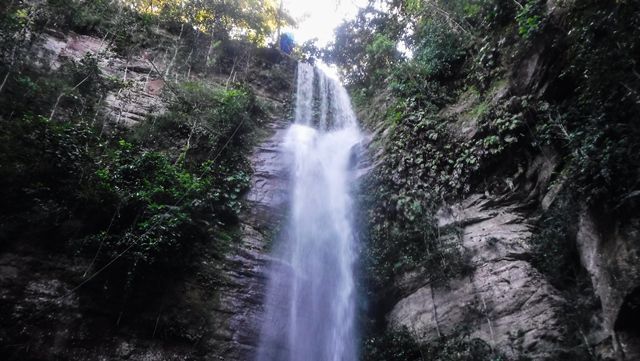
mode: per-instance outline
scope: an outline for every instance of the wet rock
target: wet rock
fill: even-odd
[[[270,136],[256,148],[251,158],[254,170],[251,182],[251,187],[246,197],[249,207],[244,216],[259,228],[266,228],[273,227],[277,220],[283,217],[283,212],[288,201],[287,196],[288,179],[286,161],[281,152],[281,148],[289,122],[285,120],[278,120],[269,125]]]

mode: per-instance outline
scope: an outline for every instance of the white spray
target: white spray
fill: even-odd
[[[283,145],[285,153],[291,157],[291,210],[286,232],[274,255],[282,262],[276,262],[269,273],[270,277],[265,308],[265,318],[257,360],[264,361],[355,361],[357,356],[355,329],[355,291],[353,270],[355,259],[355,242],[352,221],[352,203],[350,193],[354,180],[354,149],[361,141],[361,134],[346,91],[339,82],[308,64],[300,63],[298,69],[298,84],[296,101],[295,122],[290,128]]]

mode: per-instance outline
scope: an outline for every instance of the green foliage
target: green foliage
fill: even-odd
[[[503,26],[513,20],[514,14],[514,10],[518,4],[512,0],[452,0],[442,1],[437,1],[440,11],[436,9],[432,6],[431,10],[439,14],[434,14],[442,20],[449,21],[454,20],[460,24],[464,24],[466,31],[475,32],[481,34],[483,30],[494,29]],[[443,13],[443,11],[447,13],[449,20]]]
[[[134,223],[111,226],[112,232],[94,239],[93,247],[99,242],[106,260],[126,250],[121,266],[128,269],[130,284],[134,285],[156,272],[182,266],[194,242],[207,238],[198,222],[212,224],[215,229],[228,229],[234,226],[241,208],[241,196],[249,186],[250,165],[243,153],[260,112],[252,92],[243,88],[211,88],[202,82],[181,83],[168,111],[153,122],[142,125],[134,139],[158,151],[148,151],[121,140],[116,149],[107,153],[99,162],[100,168],[95,172],[100,181],[99,188],[107,192],[118,210],[118,214],[129,214]],[[172,147],[176,140],[183,142],[180,154],[159,152]],[[222,237],[216,246],[219,255],[225,253],[227,242]],[[125,220],[118,215],[116,221]]]
[[[406,329],[396,331],[387,330],[379,335],[373,335],[365,339],[362,346],[362,361],[413,361],[422,360],[421,350],[420,346]]]
[[[0,38],[0,66],[3,68],[16,65],[24,61],[23,56],[25,52],[28,48],[32,39],[29,33],[29,29],[33,26],[33,17],[32,13],[33,9],[25,6],[26,7],[17,7],[13,8],[9,7],[0,12]]]
[[[185,143],[177,146],[182,147],[182,152],[178,155],[181,161],[186,161],[188,166],[194,162],[203,162],[214,155],[215,151],[231,154],[240,151],[245,151],[244,146],[248,141],[252,130],[259,124],[263,111],[251,90],[245,87],[238,86],[227,89],[220,87],[213,87],[202,82],[186,82],[178,85],[176,89],[177,94],[167,94],[171,99],[168,111],[158,117],[149,123],[143,124],[135,130],[134,138],[151,147],[165,149],[174,146],[175,139],[184,139]]]
[[[519,35],[526,39],[530,39],[540,31],[542,26],[544,5],[542,1],[536,0],[528,0],[518,12],[516,16],[516,21],[518,25],[518,29]]]
[[[1,183],[0,233],[3,239],[25,239],[58,252],[67,251],[78,256],[90,258],[95,269],[107,267],[93,282],[110,300],[132,299],[145,300],[143,289],[160,284],[166,276],[180,273],[197,244],[214,238],[209,248],[217,259],[222,259],[229,245],[242,206],[241,197],[249,185],[250,167],[245,154],[261,110],[252,92],[245,87],[213,88],[202,83],[186,83],[178,86],[168,109],[156,123],[144,122],[147,132],[139,131],[136,138],[124,132],[132,141],[100,132],[93,127],[100,101],[116,85],[101,74],[94,57],[87,56],[81,62],[65,62],[53,75],[45,69],[26,67],[21,74],[15,73],[7,83],[11,85],[2,96],[0,139]]]
[[[487,110],[480,116],[476,138],[466,140],[459,139],[451,132],[447,119],[436,116],[437,108],[399,104],[389,114],[395,123],[387,139],[383,161],[365,184],[363,193],[371,195],[363,200],[362,208],[367,210],[364,218],[367,226],[369,243],[364,256],[365,262],[371,269],[367,274],[374,275],[372,280],[375,287],[385,287],[392,284],[395,277],[411,269],[422,268],[436,281],[462,275],[466,269],[464,252],[456,237],[443,237],[448,231],[436,229],[435,220],[435,208],[444,200],[453,200],[468,193],[481,179],[475,175],[500,164],[510,151],[522,145],[527,122],[538,117],[537,113],[544,109],[543,105],[530,103],[527,98],[515,98]]]
[[[401,100],[404,108],[419,110],[423,114],[437,111],[452,100],[450,90],[445,87],[443,81],[451,78],[455,75],[459,76],[460,68],[466,54],[464,39],[458,35],[453,33],[440,22],[425,18],[417,31],[412,37],[410,44],[414,50],[413,58],[404,61],[396,65],[390,72],[388,87],[392,91],[395,98]]]
[[[384,2],[389,11],[379,12],[375,6],[370,6],[360,11],[356,19],[342,24],[337,30],[335,41],[328,50],[326,56],[327,60],[340,66],[348,82],[361,87],[374,88],[386,80],[386,76],[397,67],[402,68],[405,62],[414,62],[424,75],[436,78],[445,78],[454,75],[467,56],[471,40],[484,37],[488,29],[504,26],[515,19],[515,3],[511,0],[489,0],[471,1],[467,0],[445,1],[390,1]],[[400,54],[397,50],[401,44],[409,50],[408,54]]]
[[[317,42],[317,38],[308,40],[302,44],[294,48],[293,52],[294,56],[304,62],[312,62],[316,59],[320,59],[322,56],[322,50],[318,48],[316,42]]]
[[[567,39],[567,55],[572,61],[560,75],[560,86],[570,87],[570,91],[562,87],[558,92],[566,91],[568,96],[564,97],[548,121],[537,126],[542,138],[562,148],[568,163],[569,184],[590,204],[603,206],[605,210],[621,216],[634,213],[638,206],[637,196],[640,162],[640,128],[636,120],[640,107],[640,77],[637,72],[636,60],[640,55],[640,8],[637,2],[623,2],[614,4],[606,2],[588,1],[571,18],[569,35]]]
[[[294,19],[281,8],[274,0],[237,0],[233,1],[215,0],[201,0],[184,3],[176,0],[162,0],[160,5],[155,8],[162,8],[161,13],[187,18],[191,24],[206,32],[223,33],[223,38],[233,34],[242,34],[255,44],[264,45],[267,37],[276,32],[280,28],[295,24]],[[138,7],[144,11],[154,11],[143,1]]]
[[[397,68],[393,73],[389,87],[395,97],[399,99],[401,104],[395,108],[404,109],[418,109],[422,112],[432,112],[436,111],[452,100],[449,92],[442,84],[442,83],[431,78],[427,68],[416,62],[409,62]]]
[[[382,80],[386,74],[387,70],[397,56],[396,43],[385,34],[375,34],[371,43],[366,46],[365,51],[370,71],[368,75],[374,79]]]
[[[87,55],[78,62],[71,60],[66,60],[54,74],[49,75],[48,69],[26,67],[19,72],[9,71],[3,95],[0,99],[0,106],[4,115],[30,113],[51,116],[55,119],[66,118],[78,118],[89,114],[93,115],[108,91],[115,89],[120,85],[102,76],[97,65],[97,59],[93,56]],[[63,113],[58,111],[64,109]]]
[[[147,151],[123,140],[113,144],[102,142],[84,123],[52,122],[42,117],[25,117],[2,125],[1,142],[0,152],[2,183],[2,232],[17,236],[26,232],[32,237],[49,239],[44,245],[59,250],[67,243],[76,254],[95,255],[97,268],[107,264],[116,258],[118,262],[100,279],[108,285],[107,296],[120,297],[144,282],[157,281],[160,275],[184,265],[195,242],[208,238],[197,222],[210,223],[214,229],[232,228],[241,206],[240,197],[249,185],[249,177],[246,163],[242,158],[226,156],[215,162],[204,162],[197,170],[189,170],[170,161],[168,157],[157,152]],[[225,241],[217,244],[218,252],[223,255],[226,245]]]
[[[1,180],[0,235],[3,240],[25,240],[58,252],[66,252],[89,259],[94,270],[106,267],[91,283],[111,300],[134,299],[145,300],[143,289],[164,282],[164,277],[179,274],[198,245],[206,241],[215,259],[221,260],[234,236],[242,195],[248,188],[251,170],[246,154],[254,130],[262,117],[262,110],[250,88],[237,84],[215,87],[202,82],[167,84],[165,97],[169,108],[155,119],[149,119],[136,129],[99,129],[103,120],[99,112],[108,93],[126,85],[101,73],[97,56],[87,55],[79,61],[65,60],[52,71],[43,57],[34,62],[43,30],[51,29],[101,36],[125,54],[159,41],[156,28],[162,25],[174,33],[186,14],[165,8],[159,13],[148,11],[136,12],[145,4],[130,2],[131,8],[117,1],[49,0],[45,2],[13,2],[1,9],[0,56],[0,122],[0,170]],[[248,1],[253,8],[218,7],[220,26],[227,31],[248,26],[249,13],[268,3]],[[185,31],[184,39],[196,48],[210,50],[200,44],[194,31]],[[188,12],[190,21],[205,21]],[[258,14],[262,20],[274,14]]]
[[[429,177],[425,169],[436,169],[439,161],[420,154],[413,155],[410,138],[405,135],[393,141],[392,149],[386,149],[390,156],[366,182],[362,193],[367,195],[361,202],[361,207],[366,210],[364,217],[369,240],[363,256],[374,290],[391,286],[398,275],[413,269],[424,269],[435,282],[463,274],[465,267],[465,260],[462,249],[456,238],[443,238],[440,231],[436,226],[434,205],[436,204],[437,195],[428,183],[420,181],[420,176]],[[395,130],[393,134],[399,134],[403,130]],[[405,128],[402,123],[398,128]]]
[[[594,292],[590,276],[583,268],[575,240],[579,219],[579,204],[571,187],[565,187],[565,191],[560,194],[551,206],[543,215],[537,223],[533,235],[529,240],[532,251],[532,265],[538,269],[562,294],[566,301],[561,320],[566,327],[564,330],[565,348],[555,357],[559,359],[574,360],[598,360],[584,339],[585,332],[592,327],[593,315],[600,312],[600,302]]]
[[[116,1],[106,0],[89,1],[77,0],[66,1],[58,0],[47,0],[46,26],[51,26],[64,30],[72,30],[84,33],[115,34],[116,42],[120,48],[129,47],[133,44],[145,41],[144,35],[149,34],[154,23],[177,23],[185,21],[201,31],[214,34],[219,39],[226,39],[233,33],[242,34],[256,44],[264,45],[266,38],[275,32],[278,26],[283,27],[295,23],[287,13],[278,9],[272,1],[238,0],[231,2],[215,0],[204,0],[184,2],[169,0],[126,0],[120,3]]]
[[[362,208],[367,210],[363,221],[369,231],[368,238],[369,242],[363,258],[374,288],[383,289],[392,285],[396,277],[410,270],[421,269],[438,281],[463,275],[466,269],[466,257],[457,237],[443,236],[452,230],[438,230],[435,223],[435,209],[444,201],[453,201],[467,194],[483,180],[477,175],[501,164],[509,152],[519,146],[527,147],[527,124],[545,115],[549,105],[524,97],[513,97],[496,105],[481,101],[475,114],[477,129],[473,138],[465,139],[455,134],[455,120],[441,112],[458,97],[455,89],[464,81],[472,65],[467,61],[472,50],[471,38],[442,16],[442,9],[427,8],[414,12],[416,31],[406,39],[413,52],[413,58],[386,64],[381,67],[383,76],[373,75],[358,85],[358,90],[366,95],[383,81],[393,100],[386,110],[386,121],[391,125],[384,141],[384,157],[375,174],[371,175],[362,192],[371,195],[363,201]],[[365,38],[371,41],[362,52],[371,60],[371,53],[385,53],[380,49],[390,49],[393,43],[386,33]],[[484,9],[494,2],[486,2],[472,11],[474,16],[484,16]],[[512,164],[517,159],[510,159],[508,163]]]
[[[424,74],[427,78],[438,79],[445,79],[451,77],[458,70],[457,66],[465,59],[466,53],[465,44],[466,40],[462,35],[452,32],[448,26],[443,23],[440,19],[426,18],[420,21],[417,31],[411,36],[411,40],[409,44],[414,52],[414,57],[413,61],[421,67],[420,72]]]
[[[492,34],[476,40],[478,45],[467,47],[463,37],[447,26],[433,27],[441,22],[439,17],[418,18],[427,30],[421,34],[419,26],[413,37],[414,58],[398,64],[383,86],[391,90],[396,102],[387,111],[389,122],[394,124],[394,132],[402,132],[413,153],[416,149],[415,144],[423,144],[432,161],[445,166],[437,166],[430,174],[441,174],[452,182],[433,189],[438,193],[443,189],[452,194],[465,193],[464,185],[473,184],[473,176],[500,162],[501,156],[510,150],[527,149],[528,145],[554,144],[560,146],[570,166],[570,183],[591,203],[605,203],[608,209],[617,211],[637,205],[637,194],[639,129],[633,121],[637,112],[640,85],[633,59],[638,58],[638,12],[636,3],[609,4],[594,2],[580,7],[581,13],[571,17],[571,30],[564,46],[570,63],[561,74],[558,82],[560,89],[554,90],[563,100],[520,97],[504,100],[496,106],[490,106],[481,100],[482,109],[473,114],[478,120],[478,131],[472,140],[452,139],[448,124],[457,120],[440,115],[435,118],[430,114],[440,111],[457,96],[456,91],[462,83],[476,84],[482,98],[497,77],[501,77],[501,53],[528,47],[527,42],[509,44],[514,50],[504,50],[505,39],[494,41]],[[543,7],[539,2],[527,2],[515,23],[534,17],[542,23]],[[528,20],[525,36],[534,36],[541,26]],[[502,34],[506,31],[498,21],[490,30]],[[445,139],[441,152],[433,143],[439,139]],[[462,60],[470,50],[474,63]],[[395,126],[407,120],[410,129]],[[426,139],[416,136],[426,131]],[[600,72],[593,69],[609,69]]]
[[[125,9],[119,7],[117,3],[113,1],[107,0],[81,1],[83,0],[47,0],[45,10],[47,14],[46,18],[40,18],[44,22],[43,26],[51,26],[64,31],[72,30],[84,33],[98,33],[105,34],[109,31],[115,30],[114,26],[119,17]]]
[[[475,16],[470,14],[469,21],[478,28],[478,31],[499,29],[509,25],[514,18],[517,10],[517,4],[512,0],[479,0],[480,6],[479,11],[475,13]]]
[[[2,220],[0,224],[6,234],[23,229],[39,229],[45,232],[52,227],[60,226],[79,197],[76,188],[84,182],[83,174],[90,172],[90,158],[86,151],[86,144],[93,141],[93,136],[85,124],[79,125],[64,123],[50,122],[44,117],[27,115],[10,121],[3,120],[0,130],[0,194],[2,201]],[[56,243],[53,236],[51,242]]]
[[[0,9],[0,37],[1,57],[10,59],[2,63],[15,67],[31,49],[35,42],[41,41],[40,34],[52,30],[99,36],[113,46],[117,52],[127,56],[139,50],[157,47],[175,47],[174,36],[192,47],[183,55],[194,68],[218,58],[220,52],[213,52],[209,44],[227,43],[231,39],[244,41],[252,45],[265,45],[267,40],[277,29],[294,23],[292,18],[272,1],[241,0],[237,1],[202,0],[185,2],[174,0],[98,0],[94,1],[78,0],[47,0],[36,2],[13,1]],[[207,43],[205,50],[194,53],[195,43]],[[177,47],[177,53],[183,52]]]
[[[402,56],[397,50],[397,45],[400,39],[403,24],[394,20],[393,14],[379,11],[372,6],[368,7],[360,11],[356,19],[344,23],[336,29],[335,41],[326,53],[325,59],[340,66],[343,70],[347,82],[363,87],[371,87],[384,80],[391,66],[397,63]]]
[[[189,250],[193,248],[195,243],[203,240],[206,236],[201,228],[197,227],[197,222],[217,222],[216,227],[227,227],[234,224],[235,216],[240,209],[239,198],[248,186],[248,175],[242,172],[229,172],[225,165],[215,165],[209,162],[196,171],[190,171],[171,162],[166,156],[159,153],[146,151],[121,139],[117,145],[99,158],[95,175],[94,201],[115,212],[107,229],[89,237],[84,246],[88,251],[98,252],[98,264],[106,263],[121,253],[119,267],[127,270],[127,287],[134,287],[144,280],[154,279],[153,274],[181,267],[188,260]],[[218,252],[224,252],[227,243],[221,238],[217,244]],[[107,281],[122,285],[117,271],[114,278],[106,277]],[[91,203],[85,201],[84,206]]]
[[[475,87],[482,91],[487,91],[493,82],[504,85],[504,81],[495,81],[504,75],[502,75],[503,70],[500,66],[501,54],[503,50],[501,46],[491,39],[485,39],[479,45],[479,49],[475,55],[473,61],[472,69],[469,81],[473,83]]]
[[[73,31],[82,34],[98,36],[110,42],[118,53],[128,55],[141,48],[148,48],[154,45],[158,45],[162,40],[156,31],[160,23],[165,24],[181,20],[174,17],[161,17],[151,14],[137,12],[127,5],[127,1],[123,2],[108,0],[87,1],[83,0],[48,0],[41,7],[33,9],[39,13],[36,23],[36,30],[41,31],[51,27],[64,32]]]
[[[567,311],[567,323],[573,327],[563,340],[567,359],[587,359],[589,352],[580,334],[591,326],[580,314],[591,314],[600,307],[595,303],[577,305],[580,297],[592,293],[585,285],[575,246],[575,229],[579,206],[587,205],[620,222],[636,214],[640,205],[640,122],[640,76],[636,67],[640,54],[640,3],[631,1],[604,1],[590,0],[567,4],[569,12],[553,11],[553,23],[548,16],[545,2],[504,0],[457,1],[388,1],[384,3],[395,17],[380,16],[368,9],[362,19],[344,25],[334,46],[335,60],[348,74],[358,107],[366,114],[371,109],[384,109],[372,116],[379,134],[375,141],[376,169],[363,184],[363,224],[370,228],[363,256],[367,275],[371,275],[372,296],[385,308],[385,301],[394,301],[394,281],[413,269],[433,276],[436,281],[465,274],[464,253],[451,235],[456,230],[439,230],[435,225],[435,209],[475,193],[503,195],[528,202],[547,191],[532,183],[532,158],[551,147],[559,156],[563,193],[542,217],[531,240],[532,262],[560,291],[582,295],[567,295],[577,307]],[[367,68],[370,51],[381,48],[380,35],[390,39],[389,43],[402,41],[414,55],[379,65],[377,74]],[[390,337],[388,346],[372,346],[371,354],[381,354],[383,359],[419,358],[406,338]],[[534,69],[530,67],[532,54],[539,57]],[[384,345],[386,341],[377,340],[374,345]]]

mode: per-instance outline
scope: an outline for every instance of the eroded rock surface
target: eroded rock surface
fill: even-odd
[[[143,308],[118,314],[117,307],[103,303],[98,296],[101,292],[90,284],[79,287],[91,274],[89,261],[31,246],[27,242],[0,253],[0,340],[3,344],[0,350],[0,359],[13,360],[209,360],[242,361],[251,360],[258,342],[266,280],[264,272],[269,261],[267,254],[269,244],[283,213],[286,178],[278,146],[286,121],[274,120],[264,142],[257,146],[252,157],[255,170],[245,212],[241,217],[240,236],[223,262],[215,258],[216,239],[212,237],[209,243],[197,245],[196,255],[184,275],[166,279],[166,290],[158,290],[158,298]]]
[[[254,173],[237,234],[233,234],[232,249],[220,260],[219,242],[212,226],[209,239],[201,244],[195,244],[194,255],[183,274],[167,274],[162,289],[153,289],[152,302],[135,307],[102,298],[101,283],[88,280],[93,274],[91,260],[61,252],[64,247],[57,239],[45,244],[38,238],[30,239],[27,231],[25,238],[4,243],[0,255],[0,360],[210,360],[243,361],[252,359],[258,339],[262,302],[266,281],[264,270],[269,260],[266,255],[273,235],[284,212],[286,179],[279,148],[287,120],[287,104],[291,96],[296,62],[272,49],[259,49],[249,56],[248,65],[233,75],[243,78],[267,107],[268,119],[262,121],[259,131],[261,135],[251,157]],[[142,51],[127,60],[115,53],[103,39],[83,35],[50,33],[45,36],[38,58],[55,69],[65,58],[77,61],[89,54],[96,57],[103,75],[129,82],[125,89],[109,95],[101,112],[107,116],[107,125],[128,127],[147,120],[166,106],[161,94],[165,86],[163,75],[168,63],[162,52],[154,50]],[[229,75],[206,74],[204,81],[224,83]],[[187,80],[187,74],[171,74]]]
[[[267,281],[266,271],[271,260],[268,254],[272,239],[277,233],[285,214],[287,181],[288,181],[285,161],[280,148],[288,122],[284,120],[276,120],[269,124],[268,137],[257,146],[251,158],[254,170],[251,182],[251,188],[246,197],[246,210],[241,216],[241,242],[233,253],[229,256],[225,272],[228,276],[228,284],[220,290],[220,304],[226,319],[219,327],[228,339],[222,342],[234,353],[223,355],[223,360],[252,360],[259,342],[259,335],[263,314],[263,301],[265,296]]]
[[[111,125],[128,127],[135,125],[145,120],[151,114],[162,112],[165,107],[161,97],[161,93],[165,86],[162,72],[167,66],[167,53],[148,51],[141,52],[127,59],[114,52],[108,40],[89,36],[72,33],[66,34],[51,32],[43,38],[40,57],[49,63],[52,68],[57,68],[66,60],[80,61],[88,55],[95,57],[103,74],[127,84],[124,88],[111,92],[104,100],[106,104],[100,115],[105,117],[109,120]],[[165,34],[166,41],[172,40],[169,35]]]
[[[455,226],[460,228],[460,232],[453,236],[458,237],[470,258],[469,263],[472,269],[468,277],[452,280],[444,286],[426,285],[415,290],[396,304],[387,318],[394,327],[405,326],[421,341],[434,340],[440,335],[453,333],[463,326],[468,328],[472,337],[477,337],[509,356],[514,357],[524,354],[535,359],[551,355],[558,349],[562,335],[563,326],[559,319],[564,301],[560,295],[527,260],[530,250],[526,239],[531,236],[529,220],[513,205],[492,205],[489,199],[483,196],[473,196],[461,203],[440,211],[438,222],[441,228]]]

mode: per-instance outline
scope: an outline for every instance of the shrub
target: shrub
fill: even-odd
[[[516,21],[518,25],[518,31],[519,35],[526,39],[530,39],[540,31],[542,26],[544,5],[540,0],[528,0],[518,12],[516,16]]]
[[[433,79],[445,79],[451,77],[465,58],[466,52],[467,40],[464,36],[454,32],[438,18],[426,18],[421,21],[416,32],[412,37],[411,45],[414,50],[414,61],[418,63],[421,68],[421,72],[428,78]]]
[[[209,88],[183,86],[185,98],[165,115],[167,124],[196,121],[205,131],[204,152],[219,155],[212,159],[179,157],[164,149],[152,150],[142,144],[121,139],[116,141],[109,135],[102,139],[82,118],[92,119],[92,112],[82,112],[79,104],[101,90],[102,79],[99,74],[81,72],[75,63],[62,73],[71,75],[67,81],[72,83],[82,76],[82,84],[68,93],[73,101],[59,101],[57,114],[52,121],[46,116],[26,115],[3,121],[0,131],[1,191],[2,204],[0,230],[9,239],[31,239],[55,250],[93,258],[94,270],[109,267],[92,282],[105,285],[104,291],[110,299],[128,298],[137,287],[157,285],[166,275],[177,274],[184,267],[197,244],[214,237],[212,253],[222,260],[241,209],[241,197],[249,185],[250,167],[245,154],[258,109],[252,94],[247,90],[237,88],[209,93]],[[13,98],[14,113],[18,113],[26,106]],[[176,142],[186,141],[189,128],[177,135]],[[63,121],[59,119],[72,114],[79,121]],[[33,89],[33,98],[41,94],[41,86]],[[48,106],[43,106],[41,112],[48,113]]]
[[[168,111],[150,122],[142,125],[135,130],[134,139],[154,148],[171,148],[167,144],[177,139],[185,141],[180,157],[189,161],[188,153],[191,152],[197,162],[203,162],[216,151],[232,151],[245,150],[243,145],[248,143],[248,138],[253,130],[259,123],[263,113],[252,91],[243,87],[233,87],[229,89],[218,87],[213,87],[201,82],[186,82],[178,85],[176,89],[177,94],[167,94],[171,99]],[[200,145],[201,154],[195,154],[195,150],[191,149],[190,145]],[[231,142],[225,146],[225,142],[230,138]]]
[[[76,0],[46,0],[46,6],[47,16],[41,19],[46,22],[46,26],[54,27],[64,31],[73,30],[82,33],[95,33],[104,34],[113,29],[114,22],[123,10],[119,6],[116,2],[108,0],[94,0],[90,1]]]

